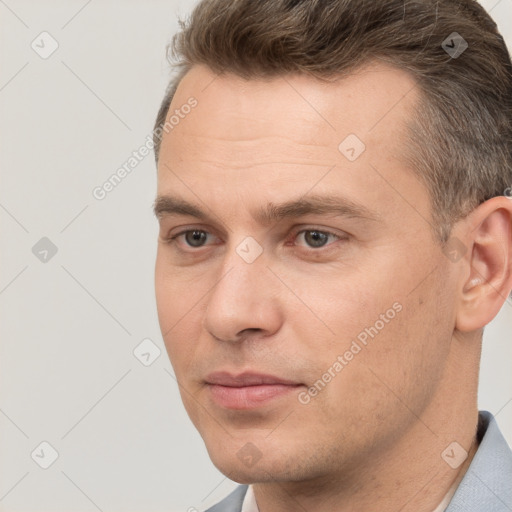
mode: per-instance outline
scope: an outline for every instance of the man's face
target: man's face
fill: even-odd
[[[171,202],[159,201],[160,233],[156,266],[156,292],[160,326],[188,414],[199,431],[217,468],[239,482],[313,479],[351,470],[393,449],[427,409],[441,381],[454,326],[453,267],[433,237],[428,191],[404,162],[405,126],[419,95],[407,73],[374,64],[331,84],[295,75],[264,81],[247,81],[231,75],[217,76],[201,65],[192,69],[180,84],[167,118],[193,97],[198,101],[163,138],[158,171],[158,197],[170,196],[195,206],[204,216],[172,212]],[[309,208],[316,204],[338,207],[325,212]],[[281,209],[280,205],[300,201],[294,208]]]

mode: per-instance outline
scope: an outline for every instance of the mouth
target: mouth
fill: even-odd
[[[205,380],[208,391],[213,401],[219,406],[227,409],[244,410],[252,409],[266,405],[273,401],[286,397],[304,385],[298,382],[284,379],[271,375],[248,372],[236,376],[227,372],[215,372],[207,376]]]

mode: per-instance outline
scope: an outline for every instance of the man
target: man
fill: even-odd
[[[477,411],[478,370],[483,330],[504,304],[512,287],[512,202],[504,192],[512,185],[512,68],[509,55],[496,26],[478,3],[470,0],[258,0],[203,0],[171,47],[181,69],[168,89],[155,124],[158,189],[155,210],[160,226],[156,273],[156,294],[160,325],[187,412],[203,438],[212,461],[223,474],[244,485],[210,511],[276,512],[373,511],[512,511],[512,455],[491,414]]]

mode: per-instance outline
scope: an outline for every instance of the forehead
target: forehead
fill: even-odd
[[[233,141],[252,140],[263,137],[286,137],[298,142],[336,146],[345,133],[355,133],[368,145],[386,134],[393,137],[411,116],[411,106],[416,100],[418,93],[415,82],[409,74],[393,67],[375,62],[365,65],[347,75],[328,82],[304,75],[292,74],[266,79],[244,79],[233,74],[217,75],[205,66],[199,65],[192,68],[183,79],[173,99],[168,117],[193,96],[199,101],[192,120],[183,123],[166,138],[171,139],[189,134],[191,128],[194,136],[225,138]]]
[[[296,197],[313,189],[319,193],[342,188],[345,195],[362,203],[381,203],[384,210],[403,193],[425,196],[426,192],[403,162],[404,133],[419,95],[415,82],[407,73],[386,65],[372,63],[332,82],[327,82],[303,75],[287,75],[270,79],[246,80],[232,74],[217,75],[205,66],[195,66],[183,79],[173,99],[168,115],[168,120],[194,97],[197,107],[183,110],[179,122],[163,138],[160,154],[158,181],[159,194],[174,193],[197,203],[195,195],[208,199],[219,211],[259,206],[259,200],[282,202],[292,195]],[[415,199],[416,204],[425,203],[424,215],[429,215],[427,204],[423,197]],[[360,152],[361,156],[353,160],[347,157]],[[335,167],[336,172],[326,173]]]

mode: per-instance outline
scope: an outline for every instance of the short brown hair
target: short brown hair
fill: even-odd
[[[427,187],[431,197],[435,233],[442,242],[448,238],[451,225],[484,201],[503,194],[512,183],[512,67],[507,47],[494,22],[483,8],[474,0],[202,0],[196,7],[187,23],[180,21],[182,29],[168,47],[168,55],[174,58],[178,73],[169,85],[157,116],[154,135],[156,162],[158,160],[162,129],[174,94],[183,76],[196,64],[204,64],[218,74],[232,73],[246,79],[269,78],[291,73],[308,74],[322,80],[335,79],[374,59],[378,59],[408,72],[419,86],[421,98],[408,130],[408,151],[404,157]],[[461,42],[469,46],[461,55],[449,51]]]

